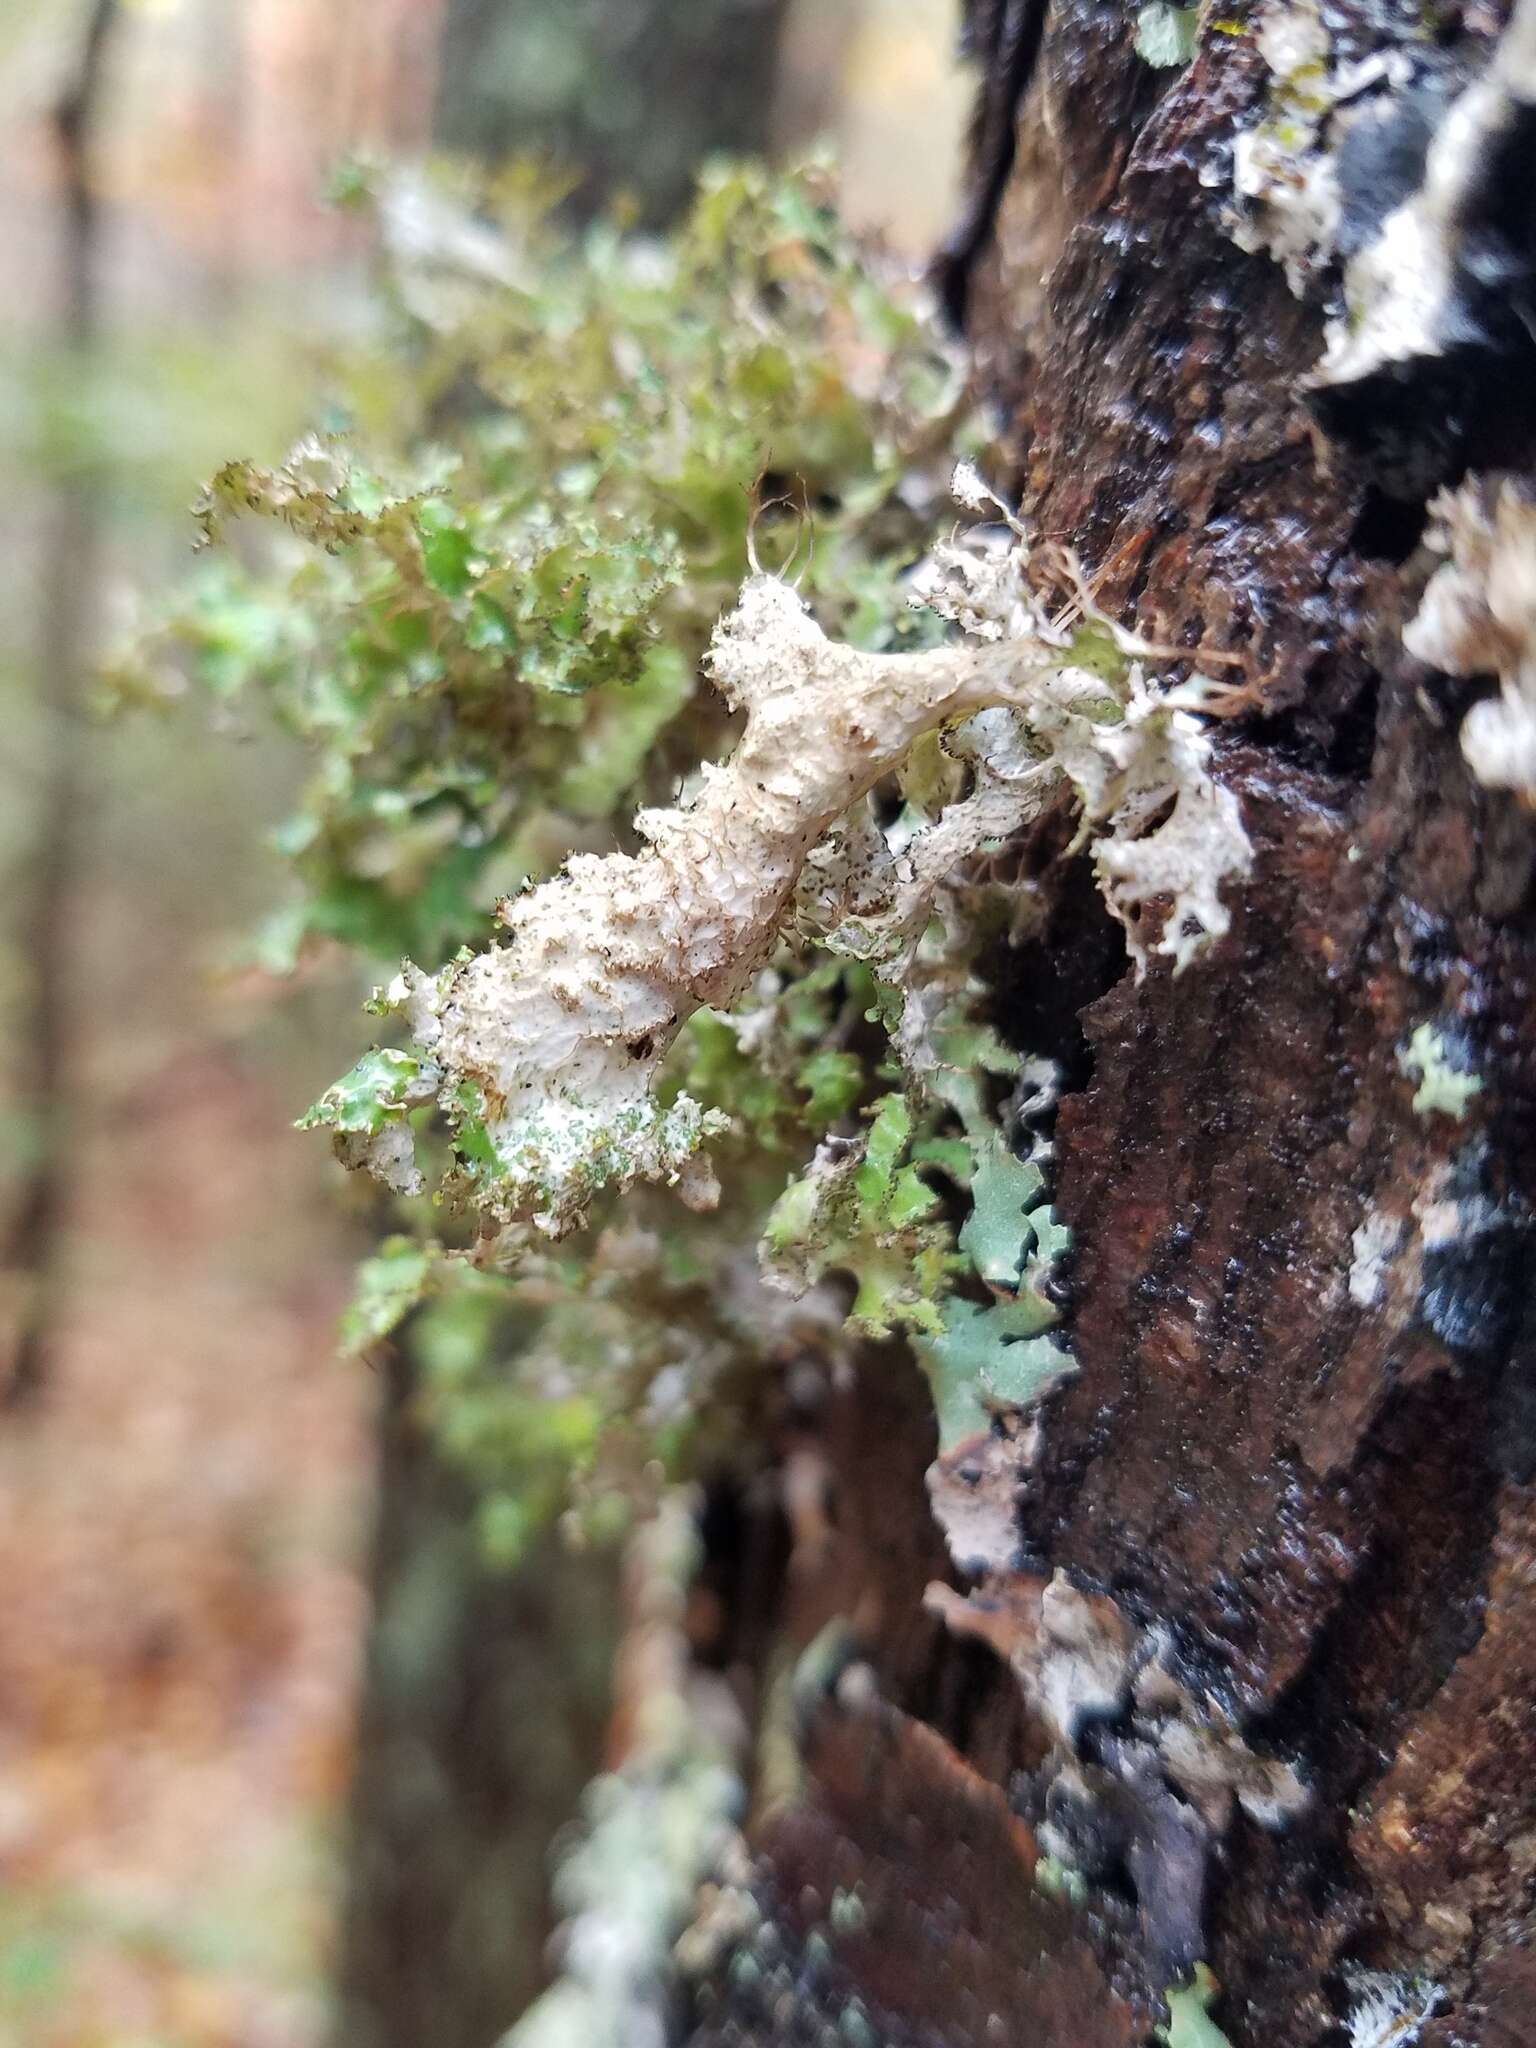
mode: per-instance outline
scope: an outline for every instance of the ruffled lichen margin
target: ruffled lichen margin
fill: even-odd
[[[556,876],[499,907],[507,939],[429,974],[408,962],[382,1000],[403,1013],[416,1047],[406,1082],[392,1065],[389,1097],[358,1107],[358,1070],[324,1097],[306,1121],[333,1127],[344,1163],[368,1167],[393,1187],[415,1186],[407,1117],[434,1095],[455,1134],[460,1180],[496,1240],[512,1249],[531,1224],[556,1237],[584,1223],[596,1192],[641,1180],[670,1182],[691,1205],[709,1207],[718,1191],[703,1148],[728,1118],[660,1085],[677,1033],[700,1007],[729,1012],[767,960],[789,919],[809,856],[926,734],[970,720],[975,787],[896,854],[878,831],[845,831],[841,900],[854,898],[890,953],[912,943],[928,921],[934,893],[957,862],[1027,822],[1067,785],[1075,791],[1107,903],[1124,924],[1138,972],[1148,963],[1148,918],[1164,909],[1157,950],[1182,968],[1228,928],[1222,889],[1247,873],[1250,853],[1236,798],[1211,776],[1209,741],[1196,715],[1219,691],[1198,677],[1167,690],[1148,682],[1144,663],[1179,653],[1150,646],[1097,613],[1070,557],[1056,565],[1072,599],[1054,620],[1033,589],[1026,536],[1013,522],[1006,544],[936,548],[925,599],[964,629],[953,645],[913,653],[875,654],[829,640],[790,583],[755,572],[716,629],[705,667],[744,729],[728,762],[705,765],[684,802],[637,816],[640,853],[576,854]],[[961,502],[1002,511],[968,470],[956,479]]]

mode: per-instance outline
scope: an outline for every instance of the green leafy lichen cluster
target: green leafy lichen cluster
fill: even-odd
[[[1216,1996],[1218,1987],[1208,1966],[1197,1962],[1190,1984],[1168,1988],[1164,1995],[1170,2016],[1167,2025],[1158,2027],[1158,2036],[1171,2048],[1232,2048],[1228,2038],[1209,2016],[1209,2008]]]
[[[326,426],[273,468],[239,460],[214,477],[197,509],[205,541],[222,541],[233,521],[265,523],[271,542],[256,561],[218,548],[108,679],[117,696],[166,704],[196,688],[226,713],[272,714],[307,744],[316,763],[302,806],[276,835],[300,885],[262,937],[265,964],[286,970],[309,941],[327,937],[392,970],[403,953],[437,958],[481,936],[494,899],[585,843],[603,845],[640,803],[666,797],[720,735],[722,712],[698,681],[710,628],[745,576],[753,517],[760,549],[798,553],[799,583],[842,635],[876,647],[936,636],[895,594],[920,537],[923,490],[940,493],[963,394],[953,356],[916,314],[870,275],[815,174],[784,181],[739,167],[712,172],[684,226],[668,240],[626,237],[605,221],[572,243],[551,219],[556,192],[524,172],[477,196],[476,216],[381,179],[370,192],[393,252],[380,334],[341,370]]]
[[[1198,45],[1200,8],[1171,6],[1167,0],[1152,0],[1137,11],[1135,47],[1142,60],[1154,68],[1184,67],[1194,59]]]
[[[984,1027],[973,1025],[950,1034],[965,1066],[941,1068],[926,1088],[882,1096],[861,1139],[824,1146],[806,1174],[789,1185],[769,1216],[763,1245],[767,1266],[804,1288],[834,1270],[850,1275],[856,1288],[848,1320],[853,1329],[874,1338],[906,1333],[931,1383],[942,1452],[986,1429],[994,1412],[1027,1406],[1071,1365],[1069,1356],[1049,1333],[1060,1315],[1040,1285],[1070,1238],[1049,1207],[1043,1161],[1017,1155],[1007,1133],[1006,1118],[988,1105],[980,1078],[1018,1080],[1023,1063]]]
[[[523,173],[464,204],[364,181],[393,249],[379,333],[345,371],[326,428],[273,467],[237,461],[212,480],[197,510],[206,546],[186,590],[110,676],[119,697],[168,705],[191,694],[227,718],[268,714],[305,743],[313,765],[301,808],[275,836],[297,885],[256,949],[269,970],[340,957],[381,981],[406,953],[473,959],[496,899],[552,873],[573,853],[630,849],[636,808],[670,798],[730,738],[731,714],[700,680],[711,629],[758,555],[788,561],[820,624],[856,648],[937,646],[944,621],[903,601],[970,427],[952,355],[910,302],[880,280],[838,222],[820,171],[782,180],[725,167],[705,178],[692,214],[665,242],[598,224],[574,242],[549,222],[549,195]],[[476,1235],[475,1202],[503,1170],[481,1091],[455,1083],[449,1139],[427,1113],[445,1081],[428,1048],[375,1047],[302,1118],[382,1180],[378,1249],[363,1264],[343,1335],[358,1350],[412,1325],[425,1413],[479,1485],[487,1544],[508,1559],[551,1514],[606,1534],[662,1463],[683,1470],[726,1430],[774,1358],[835,1357],[852,1339],[908,1336],[930,1378],[946,1445],[1034,1394],[1066,1366],[1040,1280],[1064,1241],[1017,1109],[1021,1062],[985,1027],[980,989],[962,975],[912,1053],[888,937],[847,916],[831,950],[790,926],[732,1011],[700,1006],[680,1033],[656,1092],[682,1153],[711,1133],[723,1171],[712,1209],[693,1215],[649,1186],[598,1203],[585,1230],[500,1272]],[[916,819],[936,817],[968,781],[967,762],[930,734],[897,769],[889,794]],[[616,1156],[637,1139],[618,1118],[602,1134]]]

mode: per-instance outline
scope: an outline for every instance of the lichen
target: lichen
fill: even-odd
[[[393,1192],[409,1196],[421,1192],[426,1183],[417,1165],[408,1117],[411,1111],[436,1100],[444,1078],[432,1062],[395,1048],[371,1049],[298,1120],[298,1129],[329,1128],[337,1156],[345,1166],[366,1170]]]
[[[941,859],[918,838],[894,869],[885,945],[918,931],[951,864],[998,830],[998,789],[1007,786],[1003,815],[1015,825],[1066,783],[1076,789],[1108,903],[1124,924],[1140,972],[1148,956],[1141,915],[1155,899],[1171,902],[1157,948],[1181,970],[1228,927],[1222,888],[1247,871],[1250,854],[1235,797],[1210,777],[1208,742],[1190,713],[1205,701],[1200,683],[1156,692],[1134,657],[1154,651],[1095,614],[1083,628],[1053,625],[1028,588],[1023,535],[1004,557],[986,560],[948,548],[938,602],[973,629],[967,642],[906,654],[875,654],[830,641],[786,582],[756,573],[716,632],[707,664],[717,687],[746,724],[731,760],[702,768],[693,794],[677,808],[639,813],[640,854],[575,855],[554,878],[500,906],[509,941],[428,975],[408,965],[389,993],[442,1079],[438,1100],[459,1132],[468,1116],[492,1154],[470,1177],[474,1202],[501,1226],[533,1223],[555,1236],[583,1222],[599,1186],[662,1178],[705,1205],[715,1188],[697,1153],[722,1122],[683,1092],[663,1106],[656,1090],[680,1027],[701,1007],[730,1010],[764,967],[791,917],[810,855],[928,732],[998,706],[1018,717],[1022,735],[1002,734],[1015,760],[933,824]],[[1108,631],[1120,656],[1119,688],[1074,658],[1079,642],[1098,647]]]
[[[1429,543],[1448,558],[1432,574],[1417,612],[1404,631],[1404,646],[1416,657],[1455,676],[1491,675],[1498,678],[1499,692],[1474,704],[1461,722],[1461,748],[1470,768],[1483,785],[1515,791],[1527,804],[1536,804],[1536,507],[1509,478],[1477,478],[1436,498]]]
[[[1048,1581],[1020,1577],[993,1589],[962,1595],[943,1583],[928,1587],[924,1604],[943,1619],[952,1632],[984,1641],[1008,1662],[1028,1706],[1054,1744],[1070,1754],[1085,1724],[1113,1717],[1129,1697],[1135,1633],[1112,1600],[1080,1592],[1060,1569]]]
[[[1316,0],[1280,0],[1266,9],[1256,39],[1271,76],[1268,106],[1257,124],[1236,134],[1233,146],[1233,186],[1246,209],[1235,216],[1231,232],[1240,247],[1266,251],[1284,267],[1292,292],[1301,297],[1317,265],[1328,257],[1338,222],[1341,202],[1334,159],[1324,146],[1325,129],[1339,91],[1330,66],[1330,41]]]
[[[1327,351],[1317,379],[1322,385],[1347,385],[1414,358],[1438,355],[1466,339],[1465,325],[1453,312],[1467,276],[1485,287],[1497,273],[1489,270],[1488,209],[1478,203],[1480,190],[1490,176],[1508,177],[1508,169],[1498,170],[1500,146],[1518,121],[1528,121],[1536,94],[1536,0],[1518,0],[1487,69],[1457,97],[1434,131],[1418,188],[1386,216],[1373,238],[1351,258],[1344,279],[1345,316],[1330,325]]]
[[[1344,1977],[1352,2003],[1345,2022],[1351,2048],[1411,2048],[1422,2028],[1443,2002],[1444,1993],[1427,1978],[1350,1968]]]
[[[399,1233],[386,1237],[357,1270],[352,1298],[341,1319],[340,1338],[344,1354],[360,1354],[391,1335],[427,1297],[440,1267],[441,1253],[438,1246]]]
[[[1484,1356],[1497,1355],[1506,1343],[1525,1297],[1525,1277],[1529,1260],[1530,1218],[1523,1205],[1493,1171],[1487,1139],[1476,1134],[1436,1168],[1411,1205],[1418,1228],[1421,1272],[1416,1312],[1419,1318],[1454,1350]]]
[[[903,1097],[892,1093],[879,1103],[865,1138],[859,1142],[834,1139],[823,1142],[805,1175],[791,1182],[766,1221],[763,1246],[766,1275],[792,1291],[803,1292],[830,1271],[849,1272],[858,1284],[849,1319],[854,1330],[871,1337],[943,1328],[939,1301],[958,1263],[949,1230],[936,1217],[941,1201],[911,1158],[912,1115]]]
[[[1287,1760],[1258,1752],[1217,1700],[1184,1684],[1170,1667],[1171,1641],[1163,1629],[1138,1627],[1113,1597],[1077,1588],[1061,1568],[1049,1579],[1012,1569],[966,1595],[941,1582],[928,1587],[924,1603],[954,1634],[984,1643],[1007,1663],[1045,1748],[1034,1791],[1048,1817],[1039,1830],[1042,1847],[1068,1870],[1079,1867],[1079,1844],[1093,1837],[1092,1816],[1107,1777],[1119,1783],[1104,1820],[1122,1855],[1149,1858],[1168,1895],[1146,1906],[1172,1968],[1186,1971],[1199,1952],[1200,1915],[1208,1859],[1239,1812],[1267,1831],[1282,1832],[1306,1809],[1309,1793]],[[1102,1876],[1102,1842],[1085,1877]],[[1086,1832],[1072,1825],[1078,1808],[1090,1819]]]
[[[595,1780],[584,1795],[581,1828],[559,1859],[553,1896],[564,1917],[557,1939],[560,1974],[504,2039],[504,2048],[663,2048],[669,2038],[675,1971],[672,1947],[693,1916],[700,1887],[737,1848],[742,1794],[739,1767],[744,1730],[725,1689],[691,1667],[683,1619],[686,1594],[699,1558],[693,1505],[685,1494],[673,1493],[630,1545],[630,1610],[618,1668],[633,1731],[628,1752],[618,1767]]]
[[[1389,1269],[1407,1234],[1407,1225],[1403,1218],[1372,1205],[1351,1237],[1352,1261],[1348,1279],[1349,1297],[1361,1308],[1374,1308],[1384,1299]]]
[[[383,229],[382,315],[326,423],[281,462],[228,464],[198,507],[205,540],[254,515],[268,527],[260,550],[204,550],[191,583],[110,676],[120,698],[170,705],[196,690],[225,726],[266,711],[310,751],[315,774],[277,840],[296,887],[254,949],[268,973],[326,957],[351,967],[415,1041],[372,1050],[304,1118],[388,1191],[343,1334],[353,1349],[402,1333],[421,1367],[421,1412],[474,1490],[486,1545],[505,1563],[555,1514],[611,1535],[649,1488],[653,1460],[684,1472],[740,1426],[736,1390],[765,1383],[770,1363],[835,1375],[848,1360],[846,1276],[860,1327],[918,1338],[942,1438],[928,1483],[957,1559],[984,1570],[1016,1542],[1014,1499],[1042,1390],[1069,1367],[1048,1277],[1066,1238],[1049,1205],[1044,1142],[1029,1105],[1054,1085],[989,1033],[982,947],[1028,928],[1049,886],[1000,855],[1023,827],[1070,802],[1138,975],[1160,956],[1178,973],[1223,933],[1249,854],[1236,799],[1213,776],[1199,678],[1165,689],[1201,652],[1153,648],[1100,613],[1065,549],[1040,547],[968,464],[954,486],[978,527],[930,546],[952,459],[980,442],[957,349],[837,222],[826,175],[716,166],[675,234],[641,240],[610,221],[567,239],[535,174],[446,190],[360,173],[349,182]],[[772,1212],[773,1264],[807,1291],[793,1299],[763,1287],[757,1246]]]
[[[1171,2048],[1232,2048],[1228,2038],[1209,2016],[1209,2008],[1217,1993],[1216,1980],[1204,1962],[1197,1964],[1190,1984],[1170,1988],[1164,1993],[1169,2015],[1168,2024],[1157,2027],[1158,2036]]]
[[[1154,68],[1172,68],[1187,65],[1193,58],[1197,47],[1200,11],[1199,7],[1177,7],[1164,0],[1151,0],[1136,13],[1135,49],[1142,60]]]
[[[1433,1022],[1420,1023],[1396,1056],[1401,1072],[1418,1082],[1411,1104],[1417,1115],[1445,1114],[1459,1121],[1465,1118],[1470,1101],[1481,1091],[1484,1082],[1465,1063],[1465,1053]]]
[[[221,543],[232,523],[263,526],[260,546],[205,548],[184,584],[151,610],[108,670],[107,693],[119,702],[206,705],[224,730],[268,717],[303,743],[314,773],[275,838],[295,885],[255,942],[264,969],[285,974],[323,941],[345,948],[375,980],[405,955],[437,962],[482,932],[497,892],[551,871],[574,845],[602,845],[685,764],[717,748],[723,723],[698,674],[712,626],[745,575],[752,518],[764,551],[781,547],[795,514],[753,491],[766,454],[817,516],[795,571],[826,624],[851,640],[885,647],[939,637],[935,618],[903,610],[901,581],[941,499],[946,452],[975,438],[958,352],[895,276],[883,277],[838,218],[825,169],[782,174],[722,161],[705,173],[695,204],[667,236],[638,235],[607,219],[576,237],[559,220],[559,182],[524,165],[490,182],[439,167],[430,180],[362,173],[351,182],[382,240],[377,313],[355,351],[336,360],[325,434],[307,434],[284,461],[227,464],[199,500],[202,538]]]

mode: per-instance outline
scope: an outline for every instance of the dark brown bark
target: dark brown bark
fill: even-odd
[[[1466,695],[1401,652],[1428,565],[1415,551],[1433,482],[1454,478],[1469,455],[1406,369],[1396,390],[1391,473],[1352,451],[1380,442],[1336,402],[1321,433],[1305,381],[1321,356],[1324,280],[1298,299],[1274,262],[1236,247],[1227,221],[1233,124],[1256,114],[1268,77],[1252,35],[1208,36],[1187,71],[1153,72],[1132,49],[1133,13],[1092,0],[1056,0],[1022,107],[1006,9],[976,10],[993,52],[975,205],[943,273],[1008,419],[1004,453],[1028,519],[1077,547],[1111,607],[1165,641],[1250,650],[1257,707],[1219,740],[1220,772],[1241,795],[1257,858],[1229,939],[1198,969],[1135,980],[1081,876],[1063,875],[1047,941],[995,960],[998,1019],[1017,1043],[1064,1059],[1057,1206],[1075,1232],[1069,1328],[1080,1369],[1046,1407],[1039,1464],[1020,1473],[1020,1566],[980,1589],[994,1643],[1057,1571],[1108,1609],[1258,1752],[1293,1765],[1309,1796],[1286,1826],[1197,1814],[1137,1736],[1129,1709],[1056,1751],[1004,1663],[974,1641],[913,1631],[924,1564],[895,1568],[889,1532],[923,1520],[919,1413],[870,1398],[826,1438],[842,1535],[834,1594],[880,1684],[877,1708],[830,1699],[808,1730],[801,1800],[756,1830],[759,1899],[788,1949],[793,1997],[728,1957],[700,1991],[700,2043],[834,2040],[854,1997],[868,2042],[1090,2044],[1150,2040],[1162,1993],[1200,1957],[1220,1985],[1213,2011],[1235,2048],[1309,2048],[1341,2039],[1350,1967],[1426,1974],[1442,1994],[1425,2043],[1536,2043],[1536,1418],[1528,1220],[1536,1193],[1536,934],[1530,817],[1471,779],[1455,732]],[[1412,1030],[1433,1019],[1482,1081],[1463,1118],[1416,1111],[1398,1054]],[[1056,1922],[1028,1880],[1045,1820],[1080,1844],[1088,1880],[1081,1910]],[[1327,15],[1336,53],[1369,54],[1419,32],[1369,0],[1346,0]],[[1377,1301],[1351,1288],[1356,1233],[1373,1216],[1400,1228]],[[1446,61],[1475,73],[1499,23],[1470,15],[1445,29]],[[1016,164],[995,208],[989,192],[999,105],[1020,122]],[[1536,456],[1518,409],[1506,419],[1498,466],[1530,477]],[[851,1934],[828,1902],[862,1883],[867,1910]]]
[[[19,1280],[21,1301],[2,1400],[13,1411],[31,1405],[46,1388],[60,1307],[60,1267],[69,1200],[67,1117],[71,1021],[71,925],[77,894],[83,811],[81,691],[100,561],[99,484],[90,474],[64,474],[53,485],[43,539],[38,677],[40,753],[36,790],[36,839],[27,870],[21,947],[32,977],[22,1024],[22,1105],[29,1132],[28,1160],[5,1247],[4,1264]],[[84,379],[93,375],[99,323],[100,212],[92,150],[118,0],[93,0],[76,69],[54,112],[60,192],[58,342]]]

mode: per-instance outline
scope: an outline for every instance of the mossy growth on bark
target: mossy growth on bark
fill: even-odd
[[[380,1249],[364,1266],[345,1334],[364,1347],[414,1315],[442,1435],[488,1488],[487,1537],[507,1557],[552,1513],[616,1528],[656,1467],[684,1473],[757,1397],[764,1365],[796,1348],[834,1363],[862,1338],[911,1337],[933,1385],[944,1454],[1030,1406],[1070,1367],[1044,1283],[1066,1240],[1048,1205],[1050,1070],[996,1039],[974,957],[989,930],[1036,914],[1027,890],[987,880],[991,858],[1020,826],[1064,805],[1139,965],[1155,948],[1182,968],[1221,934],[1249,852],[1236,800],[1211,778],[1199,713],[1220,689],[1099,613],[1069,554],[1038,550],[968,460],[979,434],[957,358],[912,293],[885,278],[838,224],[824,173],[712,172],[682,228],[664,242],[599,223],[573,242],[548,225],[549,194],[524,173],[475,192],[372,178],[349,193],[378,217],[387,281],[373,345],[339,377],[331,418],[278,464],[231,463],[197,506],[204,549],[194,580],[111,675],[118,695],[167,703],[194,688],[235,716],[272,716],[305,740],[316,765],[301,810],[277,835],[299,886],[256,945],[268,967],[289,972],[328,940],[378,984],[369,1006],[408,1041],[376,1045],[300,1119],[381,1184]],[[255,561],[217,546],[234,520],[268,529]]]

